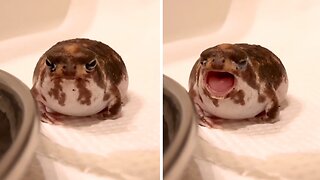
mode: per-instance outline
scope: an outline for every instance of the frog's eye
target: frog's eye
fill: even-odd
[[[97,62],[95,58],[93,61],[92,59],[89,63],[85,64],[85,67],[87,71],[91,71],[94,70],[95,66],[96,68]]]
[[[206,66],[207,60],[206,59],[202,59],[201,61],[200,59],[200,64],[204,66],[205,64]]]
[[[247,60],[246,59],[242,59],[237,63],[240,68],[244,68],[247,64]]]
[[[52,63],[49,59],[46,59],[46,64],[49,68],[51,72],[55,71],[56,69],[56,64]]]

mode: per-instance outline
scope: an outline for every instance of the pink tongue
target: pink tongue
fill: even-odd
[[[214,91],[218,93],[225,93],[233,87],[234,83],[234,79],[233,75],[229,74],[230,73],[216,72],[211,72],[208,74],[207,81],[207,82],[210,88]]]

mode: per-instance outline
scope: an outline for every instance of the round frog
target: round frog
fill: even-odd
[[[31,91],[38,105],[42,121],[55,124],[62,123],[62,119],[69,118],[92,117],[99,119],[115,118],[119,116],[123,103],[126,98],[126,94],[128,87],[128,76],[126,67],[120,56],[111,48],[107,45],[97,41],[86,39],[72,39],[59,42],[53,46],[42,55],[38,62],[34,71],[33,80],[33,86]]]
[[[279,58],[267,49],[258,45],[240,44],[222,44],[207,49],[201,53],[200,57],[196,62],[191,72],[189,80],[189,94],[195,105],[196,110],[200,117],[200,124],[209,127],[221,127],[218,125],[226,120],[242,120],[247,119],[262,122],[273,122],[277,121],[280,104],[285,98],[288,88],[288,80],[286,71]]]

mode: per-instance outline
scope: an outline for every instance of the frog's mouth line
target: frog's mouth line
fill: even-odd
[[[78,78],[80,77],[70,76],[53,76],[55,77],[51,77],[51,81],[60,80],[69,80],[80,81],[84,81],[88,82],[87,78],[81,78],[83,77]]]
[[[222,99],[226,97],[234,88],[236,84],[236,80],[234,75],[228,72],[222,71],[208,71],[205,75],[205,79],[206,88],[210,93],[211,97],[213,97],[217,99]]]

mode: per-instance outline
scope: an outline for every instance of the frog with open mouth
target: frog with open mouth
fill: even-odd
[[[211,128],[220,127],[220,124],[227,120],[255,120],[258,122],[268,122],[272,123],[277,121],[280,109],[280,105],[284,100],[286,96],[288,88],[288,80],[286,71],[282,63],[278,57],[269,50],[259,45],[241,44],[226,44],[228,43],[209,48],[202,52],[192,69],[189,80],[189,94],[194,103],[197,112],[200,117],[200,125],[206,126]]]

